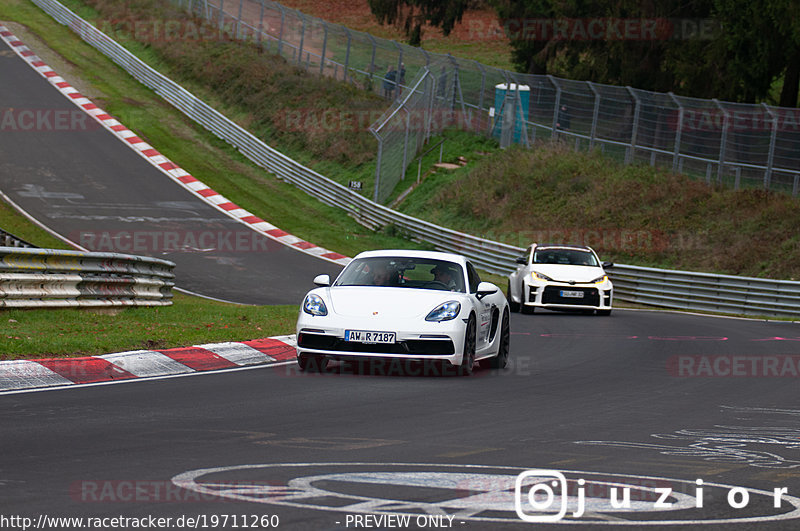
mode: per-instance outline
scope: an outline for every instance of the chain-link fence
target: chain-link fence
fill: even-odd
[[[592,83],[505,71],[447,55],[437,54],[323,21],[268,0],[172,0],[240,38],[254,41],[308,70],[348,82],[379,94],[394,103],[370,129],[379,141],[374,200],[385,202],[429,136],[452,126],[498,138],[503,147],[512,143],[529,144],[554,137],[574,145],[576,150],[596,148],[627,163],[640,162],[662,166],[724,185],[800,193],[800,109],[722,102]]]

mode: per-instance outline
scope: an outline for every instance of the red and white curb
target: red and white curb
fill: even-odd
[[[296,358],[296,343],[294,335],[235,342],[216,343],[162,350],[141,350],[77,358],[49,358],[43,359],[0,361],[0,392],[48,387],[105,382],[186,374],[292,361]]]
[[[265,236],[295,249],[328,261],[347,266],[351,259],[345,256],[310,243],[284,231],[233,203],[191,175],[141,139],[137,135],[85,97],[48,66],[4,26],[0,24],[0,37],[17,54],[72,102],[159,170],[199,198],[223,213]]]

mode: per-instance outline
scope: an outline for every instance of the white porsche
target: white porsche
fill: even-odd
[[[526,313],[533,313],[537,307],[560,310],[580,310],[590,313],[594,311],[599,315],[610,315],[612,310],[613,286],[604,268],[612,267],[613,263],[600,261],[594,250],[586,246],[532,244],[518,260],[519,267],[508,276],[507,297],[511,310]]]
[[[332,283],[329,275],[319,275],[313,281],[318,287],[305,295],[297,321],[297,360],[301,370],[324,370],[329,360],[351,360],[383,358],[429,362],[438,361],[464,375],[470,375],[477,362],[484,360],[493,368],[505,368],[509,355],[509,307],[503,292],[495,285],[481,280],[473,265],[461,255],[429,251],[398,250],[360,252]]]

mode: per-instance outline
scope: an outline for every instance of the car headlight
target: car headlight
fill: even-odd
[[[532,271],[531,274],[532,278],[545,281],[553,281],[553,279],[543,274],[536,271]]]
[[[608,276],[607,275],[603,275],[601,276],[596,278],[589,282],[591,283],[595,283],[597,284],[602,283],[608,280]]]
[[[460,312],[461,306],[459,302],[455,301],[450,301],[445,303],[444,303],[434,309],[426,316],[425,320],[428,321],[439,322],[451,320],[457,317]]]
[[[328,314],[327,309],[325,304],[322,299],[318,296],[314,294],[309,294],[306,298],[303,304],[303,311],[311,315],[320,316],[324,316]]]

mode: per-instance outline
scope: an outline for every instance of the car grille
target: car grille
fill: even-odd
[[[347,342],[336,336],[317,334],[302,333],[298,334],[298,347],[303,348],[344,352],[396,354],[405,355],[450,355],[456,352],[452,341],[448,339],[422,339],[406,340],[391,344],[369,344],[354,342]]]
[[[543,291],[542,300],[543,304],[577,305],[594,306],[599,306],[600,302],[600,297],[597,288],[585,288],[569,286],[546,286]],[[559,293],[563,290],[572,291],[582,291],[585,295],[581,298],[561,297]]]

